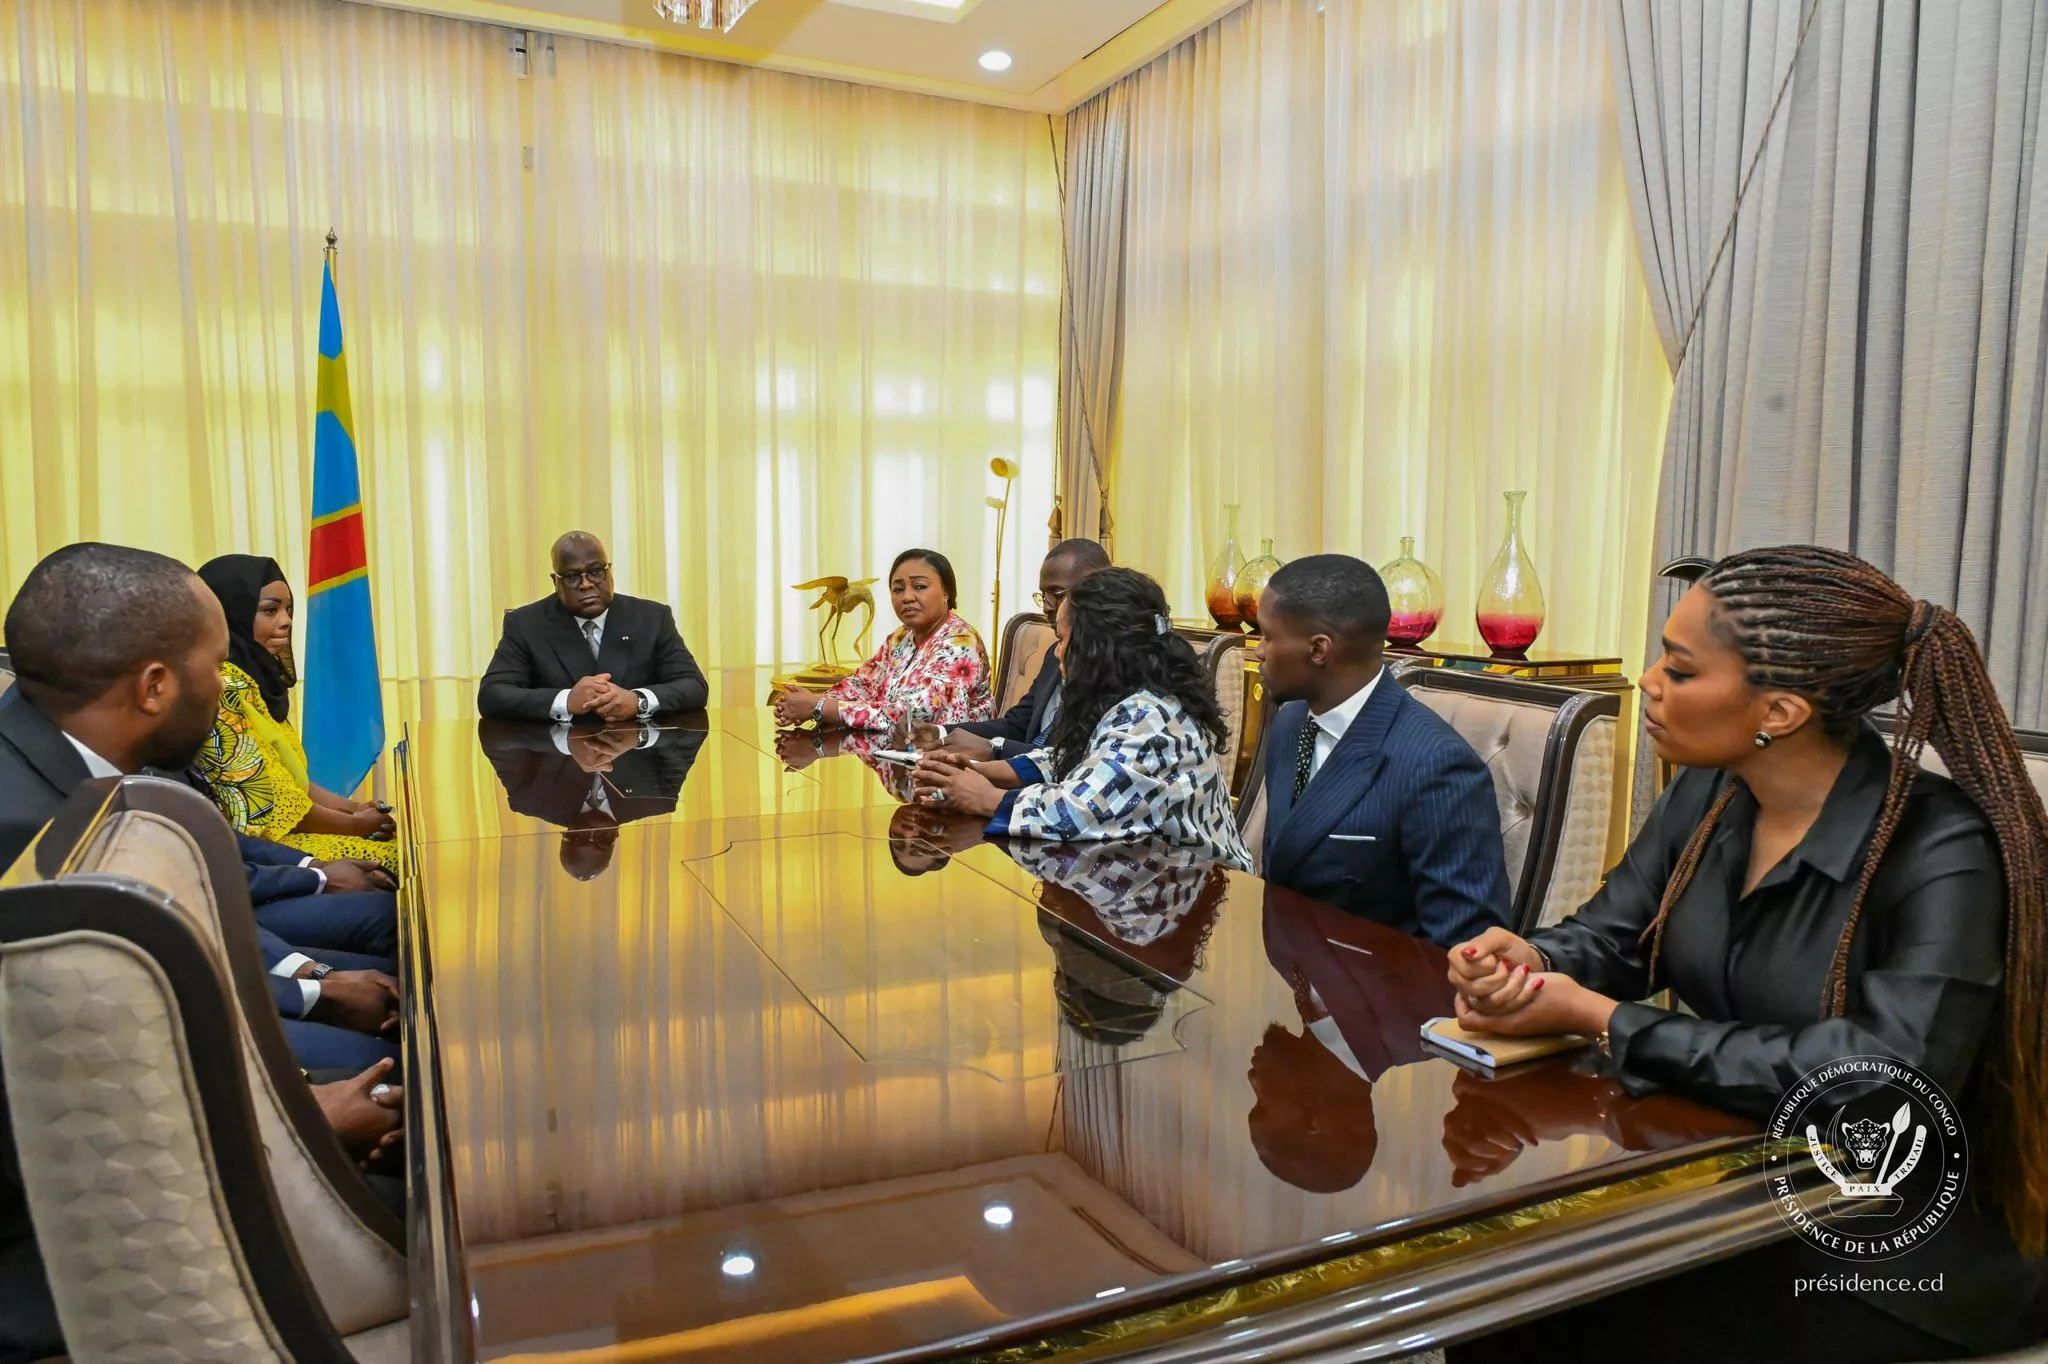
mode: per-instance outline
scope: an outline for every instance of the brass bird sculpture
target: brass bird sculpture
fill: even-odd
[[[864,651],[864,643],[875,616],[875,603],[870,588],[877,578],[853,581],[837,575],[822,577],[794,586],[793,590],[806,591],[821,588],[821,596],[811,604],[811,609],[830,608],[819,630],[821,662],[828,669],[838,667],[837,644],[841,622],[857,607],[864,605],[868,613],[856,634],[854,648],[857,656]]]

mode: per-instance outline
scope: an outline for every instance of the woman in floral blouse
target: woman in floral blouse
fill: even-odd
[[[822,695],[793,688],[775,706],[779,721],[792,725],[815,719],[821,728],[836,726],[858,730],[887,730],[923,721],[941,725],[993,718],[991,671],[983,640],[955,610],[957,590],[953,567],[944,555],[928,549],[909,549],[898,555],[890,570],[890,598],[901,624],[863,666]]]

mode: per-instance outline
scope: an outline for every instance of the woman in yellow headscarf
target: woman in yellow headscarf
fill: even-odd
[[[399,863],[394,820],[380,807],[331,793],[311,783],[305,751],[296,730],[288,722],[291,687],[297,682],[292,650],[293,593],[275,560],[258,556],[228,554],[203,564],[198,574],[221,601],[230,637],[229,659],[222,666],[223,691],[213,733],[198,761],[216,802],[239,832],[302,850],[323,861],[361,858],[396,872]]]

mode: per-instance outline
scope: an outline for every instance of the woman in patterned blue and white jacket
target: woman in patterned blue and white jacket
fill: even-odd
[[[1170,630],[1167,599],[1154,579],[1129,568],[1109,568],[1077,582],[1058,611],[1056,647],[1064,676],[1050,746],[1004,762],[972,763],[954,754],[928,754],[914,773],[919,802],[989,816],[988,835],[1066,841],[1156,838],[1175,845],[1204,849],[1215,861],[1247,871],[1251,860],[1236,828],[1228,787],[1217,754],[1228,732],[1210,680],[1188,643]]]

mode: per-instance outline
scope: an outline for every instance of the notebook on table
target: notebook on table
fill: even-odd
[[[1560,1034],[1514,1037],[1467,1031],[1453,1018],[1437,1017],[1424,1024],[1421,1031],[1423,1041],[1449,1054],[1453,1059],[1492,1070],[1587,1046],[1588,1039],[1574,1034]]]

